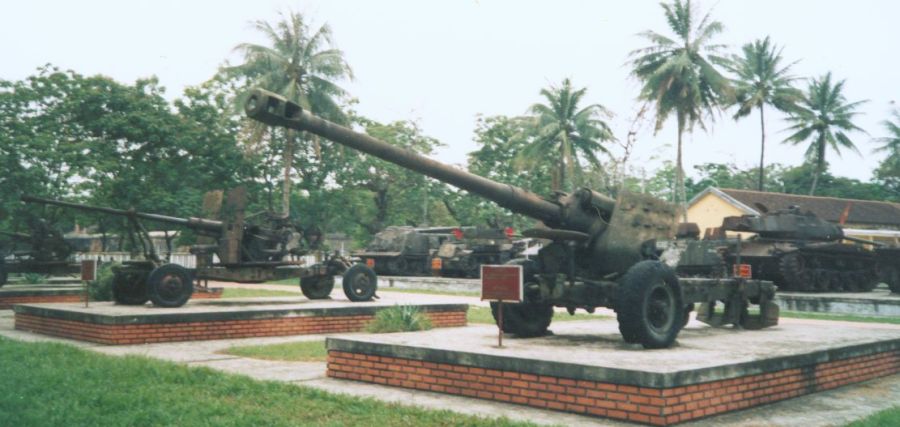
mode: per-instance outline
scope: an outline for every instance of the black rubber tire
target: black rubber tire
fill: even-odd
[[[357,302],[369,301],[374,298],[377,290],[377,275],[372,269],[363,264],[357,264],[350,267],[344,274],[342,278],[342,286],[345,294],[350,301]]]
[[[0,262],[0,287],[1,287],[7,283],[8,279],[8,274],[6,270],[5,264],[1,259]]]
[[[323,299],[329,298],[335,284],[334,277],[330,275],[323,276],[314,276],[302,278],[300,280],[300,287],[303,295],[312,300]]]
[[[193,292],[193,279],[192,275],[188,270],[181,266],[176,264],[165,264],[153,270],[150,274],[147,281],[147,288],[149,297],[155,306],[166,307],[181,307],[189,300]]]
[[[630,268],[620,282],[616,305],[617,318],[619,325],[619,329],[626,341],[632,340],[649,349],[671,347],[683,325],[685,306],[680,286],[674,271],[660,261],[642,261]]]
[[[147,274],[134,271],[127,271],[125,272],[115,272],[113,277],[112,286],[112,294],[114,302],[119,305],[143,305],[150,299],[147,290]]]
[[[900,268],[893,266],[889,266],[887,267],[883,267],[880,272],[880,280],[888,285],[889,289],[894,293],[900,294]]]
[[[553,306],[548,304],[532,303],[503,303],[503,331],[524,338],[541,336],[546,335],[553,316]],[[490,303],[493,318],[498,322],[499,314],[499,303],[495,302]]]
[[[694,304],[686,304],[684,307],[681,326],[682,329],[689,323],[690,319],[690,313],[695,310],[694,309]]]

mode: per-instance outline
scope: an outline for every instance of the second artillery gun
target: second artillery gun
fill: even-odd
[[[516,259],[509,262],[523,266],[525,289],[524,302],[517,304],[491,305],[496,319],[502,313],[504,331],[521,336],[538,336],[546,333],[553,316],[553,307],[565,307],[571,313],[580,308],[592,313],[597,306],[610,307],[616,311],[620,333],[627,342],[642,344],[646,348],[670,347],[687,321],[687,315],[696,302],[702,304],[698,319],[714,324],[738,324],[750,329],[777,324],[778,308],[772,301],[776,289],[771,282],[738,279],[678,278],[672,268],[657,260],[656,240],[669,238],[675,235],[675,209],[671,205],[646,195],[622,194],[616,200],[584,187],[570,194],[560,192],[548,200],[521,188],[496,182],[452,167],[317,117],[281,96],[261,90],[253,90],[244,106],[248,117],[264,123],[311,133],[455,186],[490,200],[510,210],[542,221],[546,227],[524,231],[523,236],[552,240],[540,250],[536,259]],[[747,308],[751,303],[759,305],[760,314],[753,314]],[[724,312],[719,313],[714,309],[717,302],[724,302]]]
[[[113,296],[116,303],[126,305],[141,305],[150,300],[154,305],[166,307],[179,307],[185,304],[194,291],[194,280],[221,280],[241,282],[256,282],[299,277],[302,292],[310,299],[328,298],[334,285],[334,275],[343,274],[343,286],[346,296],[352,301],[365,301],[374,297],[377,284],[376,274],[364,265],[352,265],[342,257],[330,256],[320,263],[308,267],[287,257],[305,255],[308,251],[301,240],[305,238],[314,248],[321,239],[320,233],[310,233],[306,236],[285,217],[266,212],[245,218],[246,190],[242,186],[228,192],[219,220],[193,217],[184,218],[103,207],[97,207],[63,201],[27,196],[21,197],[24,202],[45,204],[126,217],[133,230],[132,237],[142,248],[144,259],[125,261],[122,266],[114,267]],[[191,247],[191,252],[196,255],[197,263],[195,270],[169,263],[157,254],[146,230],[140,220],[156,221],[190,229],[213,243],[198,244]]]
[[[4,231],[0,232],[0,240],[6,240],[10,242],[9,253],[0,252],[0,287],[7,283],[8,273],[34,273],[48,275],[63,275],[76,274],[80,272],[80,265],[70,259],[74,249],[64,238],[62,233],[50,225],[43,218],[30,217],[28,223],[29,233],[8,232]],[[12,259],[6,260],[7,254]]]

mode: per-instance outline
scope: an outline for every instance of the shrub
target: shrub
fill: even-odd
[[[39,273],[30,273],[23,273],[23,282],[26,284],[41,284],[46,283],[47,276]]]
[[[415,306],[398,305],[377,312],[373,321],[367,327],[367,331],[374,333],[382,333],[397,332],[414,331],[431,329],[432,325],[428,317],[424,314]]]
[[[98,265],[97,279],[89,283],[89,293],[92,301],[109,301],[113,300],[112,291],[113,276],[114,276],[112,268],[121,264],[120,263],[114,262],[105,262]]]

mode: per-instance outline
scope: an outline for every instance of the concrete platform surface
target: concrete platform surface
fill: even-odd
[[[540,338],[518,339],[506,336],[503,348],[497,348],[497,328],[487,325],[409,333],[344,337],[336,336],[328,339],[328,349],[443,363],[457,364],[648,387],[673,387],[725,379],[802,366],[832,360],[900,349],[900,330],[867,328],[840,324],[824,328],[821,323],[795,323],[757,331],[709,328],[694,321],[682,331],[675,346],[665,350],[645,350],[639,345],[625,343],[618,332],[616,321],[560,321],[551,325],[552,335]]]
[[[6,297],[32,295],[67,295],[75,293],[83,292],[83,287],[79,284],[61,284],[57,283],[37,284],[11,283],[0,287],[0,297]]]
[[[777,292],[775,302],[779,304],[782,310],[870,316],[880,316],[893,317],[900,316],[900,294],[891,293],[889,289],[880,287],[870,292],[850,293],[811,293],[789,292]]]

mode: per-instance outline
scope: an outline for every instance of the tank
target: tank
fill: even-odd
[[[62,233],[42,218],[28,217],[26,223],[29,229],[27,233],[0,231],[0,259],[0,286],[5,285],[10,274],[34,273],[48,275],[64,275],[77,274],[80,270],[80,264],[74,262],[71,258],[74,249],[64,238]]]
[[[431,267],[435,275],[446,277],[455,277],[476,278],[480,277],[480,265],[503,264],[519,257],[525,249],[525,242],[513,240],[513,230],[509,228],[460,227],[453,230],[452,238],[444,242],[438,249],[431,261]]]
[[[422,276],[429,275],[431,258],[443,242],[451,238],[452,227],[418,228],[407,226],[390,226],[376,234],[364,250],[355,252],[352,255],[361,259],[379,275],[410,276]]]
[[[597,307],[610,307],[616,311],[619,330],[625,342],[641,344],[644,348],[663,348],[671,345],[686,322],[686,315],[696,302],[708,305],[726,301],[741,301],[747,304],[727,304],[725,316],[710,314],[710,323],[740,324],[745,327],[765,327],[777,323],[777,305],[771,302],[775,288],[770,282],[756,282],[745,286],[729,280],[679,279],[671,268],[656,258],[656,241],[673,237],[675,233],[675,207],[648,195],[623,193],[615,199],[587,188],[582,188],[570,193],[560,192],[544,198],[525,189],[491,180],[445,164],[317,117],[281,96],[255,89],[248,97],[244,112],[250,118],[272,126],[281,126],[313,134],[457,187],[541,222],[541,226],[522,232],[525,237],[550,240],[533,259],[514,258],[508,264],[522,266],[524,301],[516,304],[491,304],[495,319],[503,318],[501,329],[521,337],[546,335],[556,307],[562,307],[573,313],[580,308],[592,313]],[[751,302],[760,304],[760,315],[746,310]]]
[[[751,266],[753,277],[772,281],[783,291],[814,292],[870,292],[879,282],[879,258],[889,259],[890,255],[879,256],[876,243],[843,235],[842,227],[824,220],[809,212],[803,212],[799,206],[792,206],[787,209],[764,213],[758,216],[748,215],[725,218],[721,227],[723,231],[753,233],[753,237],[737,242],[731,239],[723,253],[725,262],[730,266],[740,262]]]

